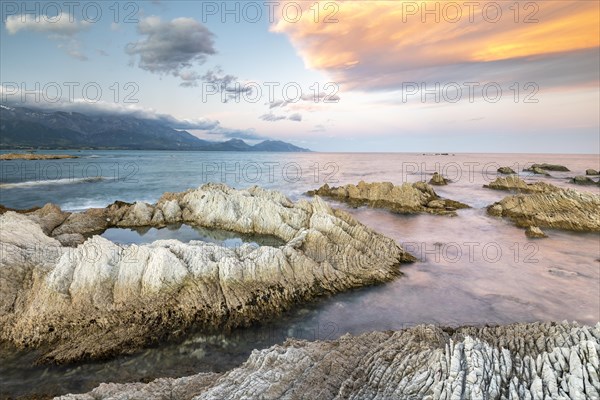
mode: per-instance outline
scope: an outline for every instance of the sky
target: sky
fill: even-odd
[[[449,152],[600,153],[600,2],[594,1],[291,1],[233,1],[51,2],[5,1],[1,2],[0,57],[1,103],[89,113],[124,113],[146,118],[163,118],[205,140],[240,138],[252,143],[266,139],[282,140],[317,151],[384,152]]]

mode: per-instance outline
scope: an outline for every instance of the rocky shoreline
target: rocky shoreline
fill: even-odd
[[[350,184],[340,187],[330,187],[327,183],[316,190],[310,191],[306,194],[313,196],[316,195],[329,198],[343,202],[355,207],[366,205],[370,207],[387,209],[393,212],[410,214],[415,213],[429,213],[439,215],[457,216],[456,209],[471,208],[467,205],[457,201],[442,198],[437,195],[431,185],[424,182],[406,183],[399,185],[395,185],[389,182],[380,182],[368,183],[361,181],[356,185]]]
[[[0,341],[22,349],[41,349],[40,363],[66,364],[88,360],[100,360],[133,353],[150,345],[181,337],[192,330],[210,332],[246,327],[277,316],[303,302],[355,288],[387,282],[401,275],[400,265],[416,259],[390,239],[366,227],[344,211],[332,208],[320,198],[326,197],[355,206],[367,205],[400,213],[425,213],[450,216],[469,205],[440,197],[427,182],[398,185],[386,182],[362,183],[333,188],[326,185],[307,193],[315,198],[293,202],[279,192],[252,187],[244,191],[213,183],[179,193],[165,193],[155,204],[121,202],[80,212],[66,212],[52,204],[24,211],[0,207],[0,269]],[[103,384],[89,393],[58,397],[65,400],[128,399],[357,398],[531,398],[596,398],[600,397],[599,367],[600,327],[551,322],[487,327],[442,328],[424,325],[396,332],[372,332],[357,336],[348,335],[330,342],[289,340],[285,344],[254,352],[242,366],[224,373],[204,373],[176,379],[162,378],[149,383]],[[490,216],[504,217],[525,228],[528,238],[547,237],[539,228],[600,232],[600,195],[560,188],[544,182],[527,183],[515,175],[506,175],[488,184],[485,188],[515,192],[485,209]],[[161,240],[142,245],[119,245],[98,235],[111,228],[165,227],[171,223],[276,237],[282,246],[243,245],[234,249],[199,241]]]
[[[209,331],[244,326],[278,315],[295,304],[353,288],[389,281],[400,274],[399,264],[415,260],[392,240],[362,225],[345,212],[331,208],[319,198],[293,203],[280,193],[254,187],[247,190],[236,190],[220,184],[206,184],[199,189],[165,194],[156,205],[117,202],[105,209],[92,209],[82,213],[65,213],[50,204],[29,214],[19,214],[9,211],[0,216],[0,243],[3,247],[1,288],[4,295],[0,302],[0,338],[21,348],[50,347],[39,362],[66,363],[90,359],[100,359],[133,352],[144,346],[182,334],[193,326]],[[182,222],[197,226],[276,236],[286,243],[279,247],[245,245],[234,249],[197,241],[184,243],[174,240],[158,241],[148,245],[121,246],[95,235],[76,248],[64,246],[65,241],[74,244],[109,227],[161,226],[167,222]]]
[[[517,324],[489,327],[466,327],[447,329],[429,325],[422,325],[400,331],[372,332],[356,336],[346,335],[336,340],[311,342],[291,340],[264,350],[255,350],[244,364],[223,374],[204,373],[177,379],[162,378],[148,383],[102,384],[87,394],[71,394],[55,398],[61,400],[93,400],[100,399],[127,400],[139,399],[156,400],[169,398],[184,399],[341,399],[477,399],[543,399],[597,399],[600,395],[600,364],[598,354],[600,350],[600,326],[583,326],[566,323],[547,323]]]
[[[47,160],[66,159],[70,159],[79,158],[79,156],[68,155],[46,154],[21,153],[8,153],[6,154],[0,154],[0,160]]]
[[[528,228],[532,227],[551,228],[571,231],[588,232],[600,232],[600,195],[575,191],[570,189],[561,189],[552,185],[536,183],[527,185],[524,189],[526,193],[511,195],[487,207],[488,215],[510,218],[518,227]]]
[[[556,186],[543,182],[527,183],[515,175],[509,175],[505,177],[499,177],[495,180],[482,187],[496,190],[511,191],[524,193],[547,192],[555,192],[561,190]]]

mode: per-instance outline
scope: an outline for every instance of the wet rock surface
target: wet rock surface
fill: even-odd
[[[581,174],[580,176],[576,176],[570,180],[570,182],[579,185],[595,185],[599,183],[595,181],[587,176],[582,176]]]
[[[469,206],[460,202],[439,197],[430,185],[423,182],[407,183],[398,186],[388,182],[366,183],[362,181],[357,185],[350,184],[340,187],[331,187],[327,184],[314,191],[309,191],[308,195],[316,195],[330,198],[347,203],[353,206],[361,206],[365,205],[376,208],[382,208],[399,213],[426,213],[455,216],[457,209],[469,208]]]
[[[512,168],[505,166],[503,167],[498,168],[497,172],[503,174],[509,175],[512,174],[516,174],[516,173]]]
[[[541,164],[533,164],[530,168],[526,169],[523,170],[526,171],[530,171],[534,172],[535,168],[536,169],[548,171],[554,171],[567,172],[571,171],[566,167],[561,165],[553,164],[543,163]]]
[[[318,197],[311,201],[292,202],[280,193],[254,187],[247,190],[235,190],[220,184],[209,184],[183,193],[166,193],[156,205],[117,202],[104,209],[91,209],[81,213],[63,213],[58,207],[49,205],[27,215],[9,211],[0,216],[0,244],[4,253],[0,263],[0,287],[3,295],[0,301],[0,339],[22,348],[47,348],[39,362],[65,363],[87,359],[99,359],[132,352],[144,346],[180,335],[192,327],[208,331],[248,325],[279,314],[297,303],[309,300],[321,295],[388,281],[399,275],[399,264],[415,260],[392,240],[369,229],[344,212],[332,209]],[[163,224],[167,219],[197,226],[276,236],[286,243],[277,247],[245,244],[238,248],[226,248],[215,244],[197,241],[182,243],[176,240],[164,240],[145,245],[118,245],[99,236],[92,236],[80,245],[81,238],[113,226],[132,227]]]
[[[530,194],[517,194],[506,197],[500,201],[488,206],[487,210],[490,215],[510,218],[517,226],[524,227],[536,226],[542,228],[551,228],[575,231],[589,231],[596,232],[600,231],[600,195],[575,191],[568,189],[562,189]]]
[[[522,171],[531,172],[537,175],[551,176],[546,170],[535,166],[528,168]]]
[[[539,227],[533,226],[531,226],[526,229],[525,233],[527,237],[532,238],[546,238],[547,236]]]
[[[103,384],[87,394],[61,396],[62,400],[133,399],[251,399],[461,399],[597,399],[600,395],[600,361],[600,323],[594,327],[563,323],[534,323],[487,327],[467,327],[448,329],[423,325],[401,331],[374,332],[356,336],[346,335],[335,341],[313,342],[294,340],[260,351],[254,351],[243,365],[223,374],[201,374],[179,379],[159,379],[147,384]]]
[[[514,175],[503,177],[499,177],[483,187],[485,188],[526,193],[543,192],[554,192],[562,190],[559,187],[543,182],[528,183]]]
[[[436,172],[435,172],[429,182],[430,185],[434,185],[441,186],[447,185],[449,181],[440,174]]]

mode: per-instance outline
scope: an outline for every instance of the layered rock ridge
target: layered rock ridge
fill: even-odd
[[[42,347],[45,353],[39,361],[60,363],[89,359],[105,358],[134,351],[146,345],[179,335],[192,327],[209,331],[244,326],[276,315],[296,303],[309,300],[321,295],[388,281],[399,275],[399,264],[415,260],[391,239],[377,233],[356,221],[347,213],[331,208],[319,198],[292,202],[280,193],[254,187],[247,190],[235,190],[220,184],[209,184],[183,193],[167,193],[154,205],[118,202],[104,209],[93,209],[80,213],[63,213],[57,206],[48,205],[27,215],[9,211],[0,216],[2,256],[0,260],[0,338],[21,347]],[[77,235],[88,236],[110,227],[160,226],[172,222],[183,222],[197,226],[276,236],[286,244],[276,247],[245,244],[237,248],[226,248],[215,244],[198,241],[183,243],[176,240],[164,240],[145,245],[119,245],[99,236],[92,236],[74,248],[65,246],[60,242]]]
[[[316,195],[333,199],[347,203],[353,206],[360,206],[365,205],[376,208],[383,208],[398,213],[426,213],[455,216],[457,209],[469,208],[469,206],[460,202],[439,197],[430,185],[424,182],[406,183],[399,185],[395,185],[389,182],[382,182],[368,183],[361,181],[358,185],[350,184],[339,187],[330,187],[327,183],[315,191],[309,191],[308,195]]]
[[[375,332],[354,336],[346,335],[337,340],[310,342],[294,340],[259,351],[255,350],[244,364],[224,374],[200,374],[180,379],[159,379],[147,384],[102,384],[88,394],[61,396],[60,400],[90,400],[101,399],[125,400],[142,399],[155,400],[169,398],[202,400],[213,399],[371,399],[375,400],[400,399],[560,399],[597,399],[600,395],[600,323],[594,327],[563,323],[533,323],[488,327],[463,327],[455,330],[423,325],[396,332]]]
[[[539,182],[532,184],[527,184],[517,178],[506,177],[508,178],[499,178],[488,186],[495,189],[514,190],[524,192],[506,197],[500,201],[488,206],[487,210],[490,215],[510,218],[518,227],[541,227],[575,231],[583,231],[596,232],[600,231],[600,195],[587,192],[580,192],[569,189],[562,189],[552,185]]]
[[[486,185],[482,187],[497,190],[511,191],[524,193],[547,192],[554,192],[562,190],[559,187],[545,182],[541,182],[528,183],[521,179],[515,175],[509,175],[504,177],[500,177]]]

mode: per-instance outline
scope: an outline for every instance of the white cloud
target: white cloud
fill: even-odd
[[[13,35],[21,31],[27,31],[47,33],[60,36],[72,36],[84,30],[88,29],[90,25],[85,21],[77,22],[73,16],[67,13],[62,13],[53,17],[42,15],[25,14],[21,15],[11,15],[7,17],[5,24],[7,30],[9,34]]]

